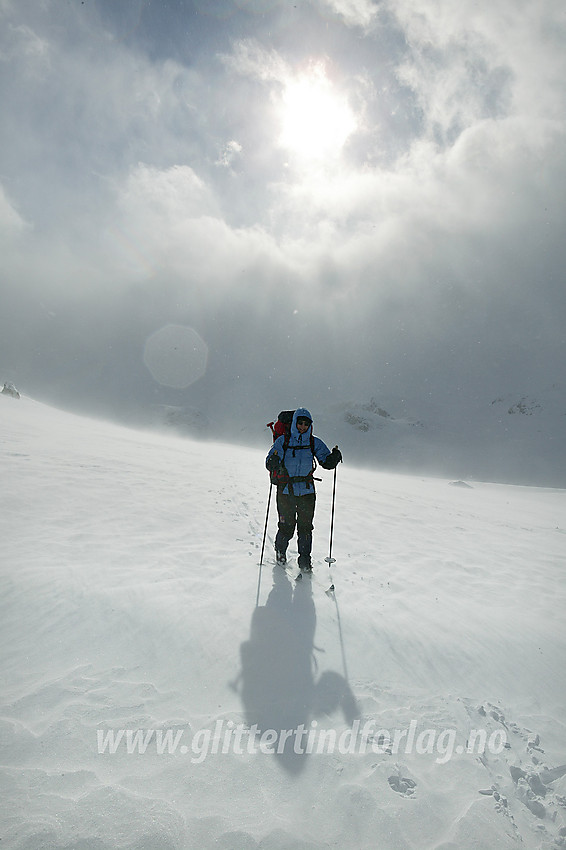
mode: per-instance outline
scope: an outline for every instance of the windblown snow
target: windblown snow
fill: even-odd
[[[471,850],[557,848],[566,845],[565,630],[566,491],[417,477],[355,468],[343,443],[344,463],[338,468],[332,573],[327,565],[333,472],[318,485],[313,578],[295,582],[295,564],[285,570],[272,564],[275,505],[270,505],[266,558],[259,564],[269,489],[263,451],[128,429],[60,412],[26,398],[0,398],[2,446],[2,663],[1,756],[3,850],[376,850]],[[318,432],[332,446],[332,433]]]

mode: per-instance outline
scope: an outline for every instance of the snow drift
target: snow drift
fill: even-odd
[[[62,413],[23,397],[17,405],[0,399],[3,446],[2,557],[2,846],[11,850],[210,850],[318,850],[340,846],[341,850],[470,850],[480,848],[556,848],[564,845],[566,810],[564,576],[566,491],[373,473],[350,465],[346,443],[338,476],[333,575],[337,593],[328,595],[329,570],[324,561],[328,540],[331,472],[318,487],[313,579],[295,583],[293,567],[258,566],[268,490],[262,451],[131,430]]]

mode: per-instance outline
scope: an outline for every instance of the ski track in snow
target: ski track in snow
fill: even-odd
[[[162,850],[257,850],[386,849],[558,848],[565,845],[566,791],[564,732],[564,491],[475,483],[472,488],[450,487],[448,481],[363,471],[343,464],[338,471],[333,577],[337,594],[325,595],[332,475],[318,485],[313,578],[294,583],[295,562],[286,571],[272,563],[276,513],[273,496],[264,566],[258,567],[269,486],[260,451],[131,430],[66,414],[25,399],[0,399],[3,452],[2,539],[2,790],[4,802],[0,836],[4,850]],[[289,746],[281,754],[211,753],[199,764],[191,763],[191,753],[97,752],[97,730],[177,730],[189,744],[190,735],[220,722],[279,729],[304,726],[341,732],[371,721],[377,729],[453,729],[464,744],[472,731],[505,732],[507,745],[499,754],[456,753],[442,765],[433,752],[373,751],[369,735],[365,752],[296,754]]]

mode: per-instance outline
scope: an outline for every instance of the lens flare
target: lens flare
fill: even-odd
[[[147,340],[144,349],[144,362],[154,379],[162,385],[179,389],[185,388],[194,383],[205,374],[208,356],[208,347],[194,328],[170,324],[153,333]]]

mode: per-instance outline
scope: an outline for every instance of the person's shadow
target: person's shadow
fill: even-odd
[[[348,723],[352,724],[359,715],[356,702],[345,678],[338,673],[327,671],[316,681],[316,667],[314,641],[316,618],[311,581],[308,577],[299,582],[292,582],[285,571],[279,567],[273,569],[273,585],[265,605],[256,607],[253,613],[249,639],[240,646],[241,670],[238,681],[248,727],[257,726],[258,735],[269,732],[273,739],[272,750],[283,768],[296,774],[304,767],[308,749],[306,745],[313,717],[330,714],[340,706]]]

